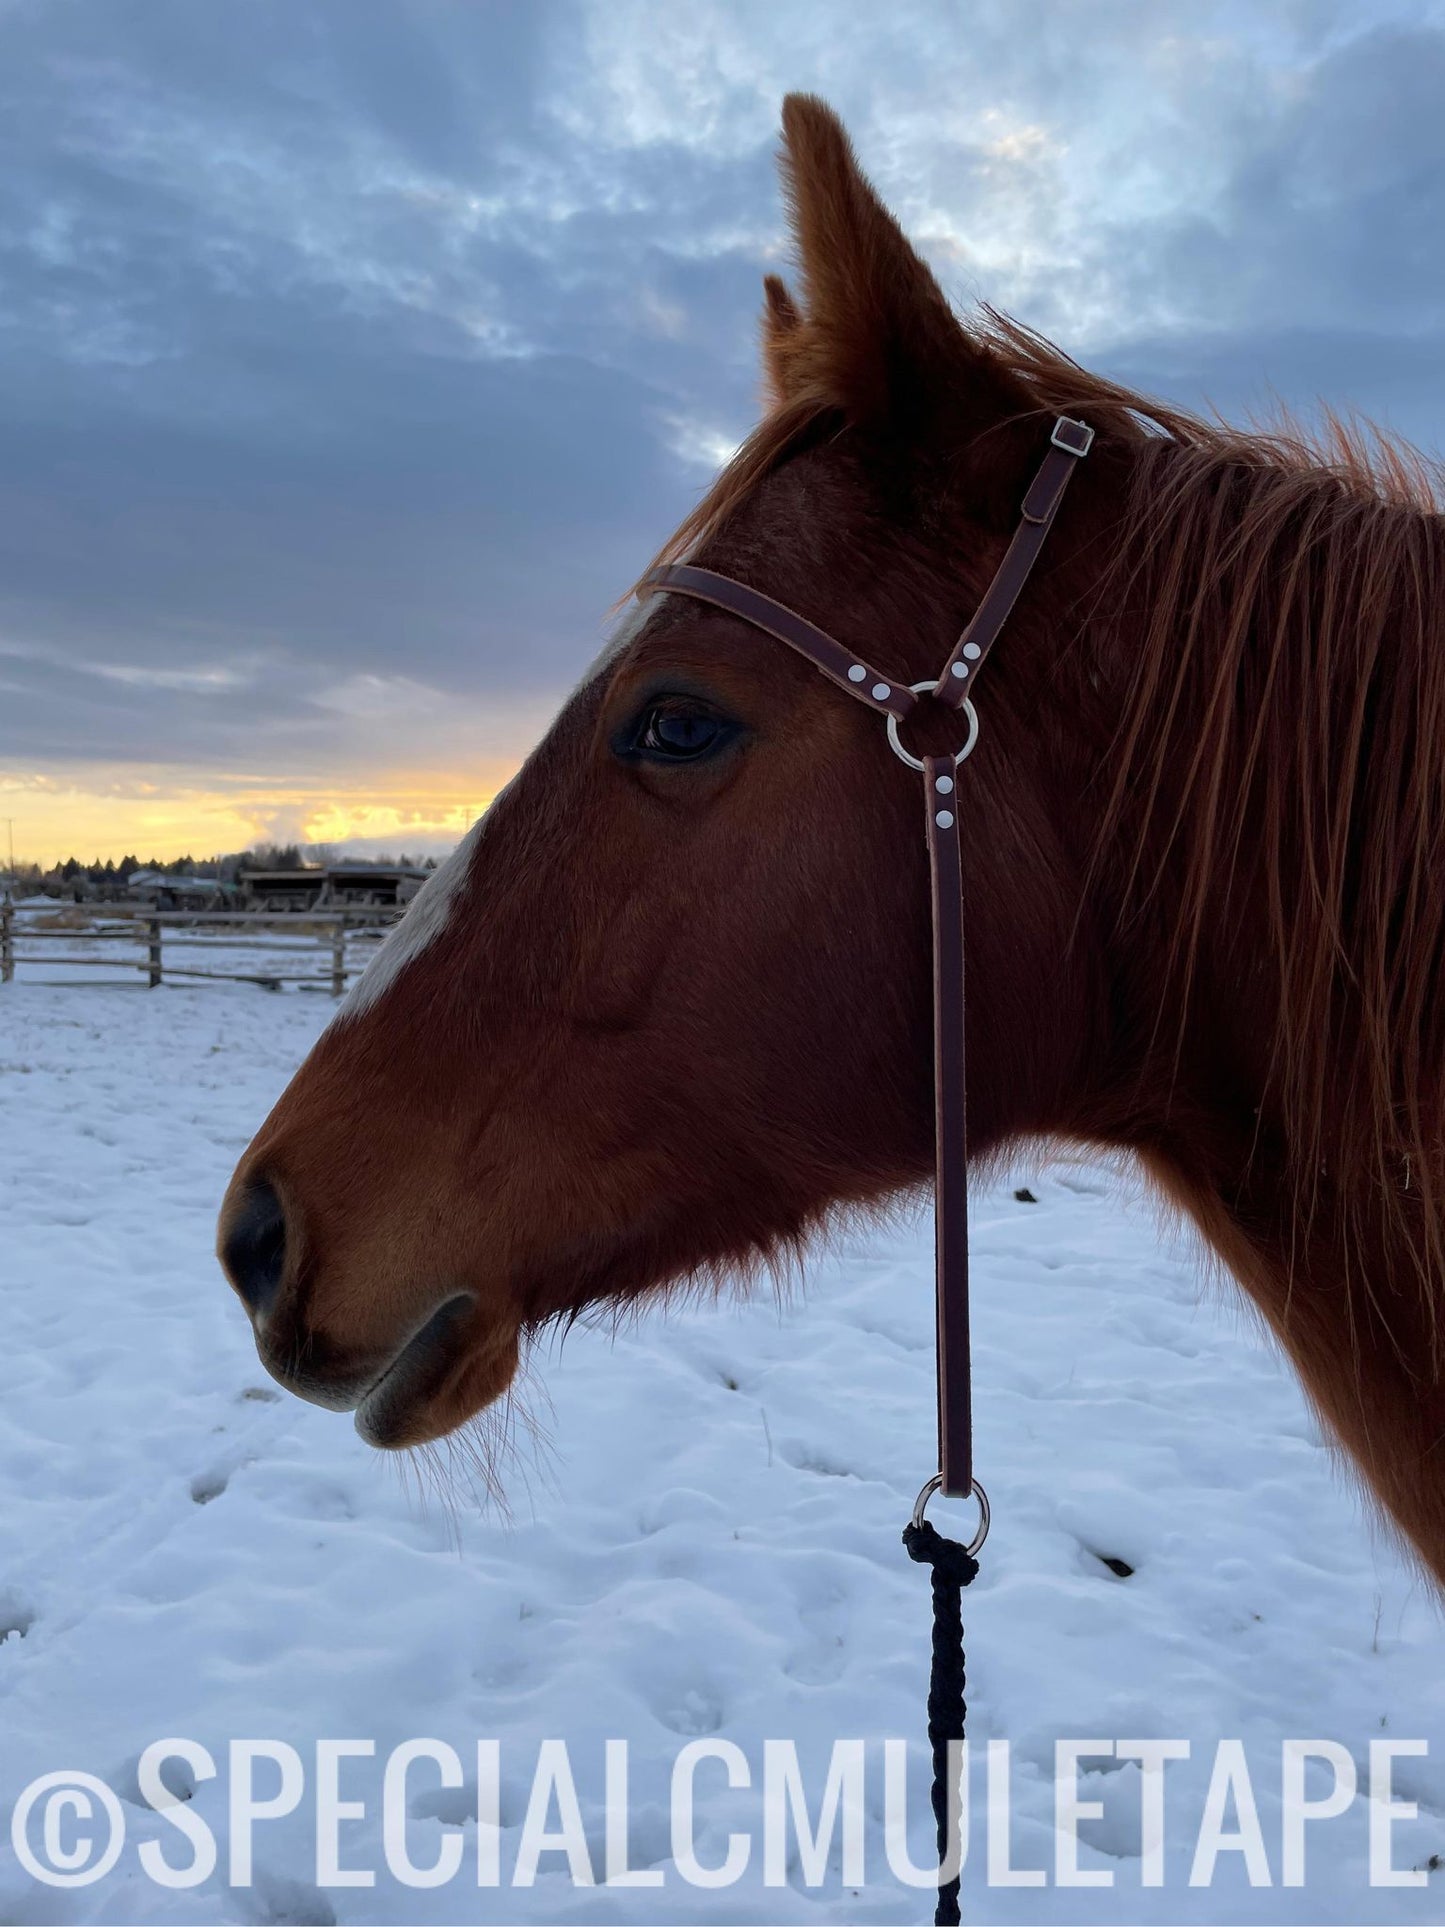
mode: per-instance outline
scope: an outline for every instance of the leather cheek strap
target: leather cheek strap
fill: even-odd
[[[1049,450],[1026,495],[1019,524],[996,573],[945,665],[936,695],[954,708],[962,705],[971,676],[975,675],[996,641],[1034,567],[1078,463],[1092,445],[1093,432],[1087,425],[1060,417]]]

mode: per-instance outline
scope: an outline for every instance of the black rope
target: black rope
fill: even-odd
[[[979,1573],[978,1561],[960,1544],[942,1537],[927,1520],[905,1527],[902,1540],[912,1560],[930,1565],[933,1603],[932,1658],[928,1704],[928,1731],[933,1763],[932,1806],[935,1817],[940,1870],[947,1857],[949,1842],[949,1742],[963,1741],[965,1729],[965,1670],[961,1593]],[[952,1879],[940,1885],[934,1927],[958,1927],[960,1877],[956,1871]]]

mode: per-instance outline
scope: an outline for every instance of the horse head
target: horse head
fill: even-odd
[[[915,777],[889,753],[881,724],[735,616],[665,595],[639,604],[516,776],[423,890],[297,1074],[241,1161],[222,1212],[220,1251],[272,1373],[304,1397],[357,1412],[358,1428],[377,1445],[408,1446],[448,1432],[505,1390],[529,1333],[591,1306],[766,1263],[792,1250],[833,1210],[876,1204],[926,1177],[933,1155],[927,881]],[[936,669],[997,562],[1054,419],[997,351],[958,322],[930,272],[861,175],[841,126],[820,102],[794,97],[785,108],[785,168],[803,277],[800,299],[769,277],[762,342],[770,408],[761,426],[666,552],[736,575],[788,602],[904,682]],[[1011,1134],[1068,1129],[1102,1019],[1103,980],[1080,922],[1088,844],[1079,812],[1093,754],[1078,725],[1087,679],[1060,670],[1059,636],[1094,576],[1088,557],[1115,481],[1105,463],[1090,506],[1071,513],[990,677],[987,723],[961,802],[981,827],[968,843],[971,1130],[979,1151]],[[914,727],[918,745],[957,726],[939,708]]]

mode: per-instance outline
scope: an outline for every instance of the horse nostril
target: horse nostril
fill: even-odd
[[[221,1251],[221,1263],[252,1315],[262,1315],[277,1295],[285,1268],[286,1250],[286,1224],[283,1206],[272,1185],[260,1179],[250,1186],[226,1232]]]

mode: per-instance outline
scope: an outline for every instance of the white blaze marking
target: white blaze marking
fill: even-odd
[[[378,949],[343,1002],[333,1022],[338,1023],[355,1018],[373,1006],[405,970],[446,928],[453,903],[467,878],[473,856],[485,830],[488,812],[479,817],[454,851],[432,873]]]
[[[448,857],[426,881],[345,998],[332,1021],[333,1025],[354,1019],[373,1007],[406,969],[446,930],[454,904],[463,887],[492,809],[506,790],[507,784]],[[666,598],[659,594],[631,609],[577,684],[574,695],[611,666],[638,636],[646,622]]]

